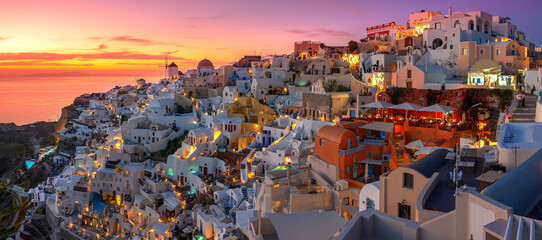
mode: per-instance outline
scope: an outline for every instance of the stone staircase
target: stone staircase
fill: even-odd
[[[401,167],[405,165],[405,160],[403,156],[404,149],[403,134],[398,132],[397,132],[395,137],[395,141],[394,144],[397,156],[397,167]]]
[[[514,109],[511,119],[510,117],[510,122],[535,122],[537,96],[527,95],[525,101],[525,107],[522,107],[520,101],[518,101],[518,105],[515,110]]]

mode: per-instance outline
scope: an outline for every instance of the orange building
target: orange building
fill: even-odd
[[[333,126],[323,126],[318,132],[315,139],[315,145],[314,154],[317,158],[338,167],[338,179],[354,179],[366,177],[372,180],[376,180],[379,175],[390,170],[389,161],[392,157],[395,151],[393,146],[394,134],[394,127],[393,123],[376,122],[365,124],[361,122],[351,122]]]

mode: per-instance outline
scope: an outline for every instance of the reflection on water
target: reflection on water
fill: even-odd
[[[72,103],[74,99],[84,93],[104,92],[116,86],[124,86],[130,84],[135,85],[135,79],[127,77],[116,77],[112,78],[102,77],[97,78],[93,77],[86,77],[82,78],[25,78],[0,80],[0,123],[14,122],[18,125],[32,123],[38,121],[55,121],[60,117],[62,108]],[[152,81],[158,78],[148,78]]]

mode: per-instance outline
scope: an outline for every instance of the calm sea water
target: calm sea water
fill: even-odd
[[[84,77],[82,78],[25,78],[0,80],[0,123],[6,123],[13,122],[19,125],[31,123],[38,121],[55,121],[60,117],[62,108],[72,103],[75,97],[79,96],[84,93],[103,92],[108,90],[116,86],[124,86],[130,84],[135,85],[135,79],[128,77],[101,77],[97,78],[93,77]],[[155,79],[150,79],[152,83]]]

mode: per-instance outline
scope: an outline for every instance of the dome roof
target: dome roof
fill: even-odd
[[[213,63],[209,60],[207,59],[203,59],[205,60],[201,60],[198,64],[198,69],[203,68],[214,69],[214,67]]]

